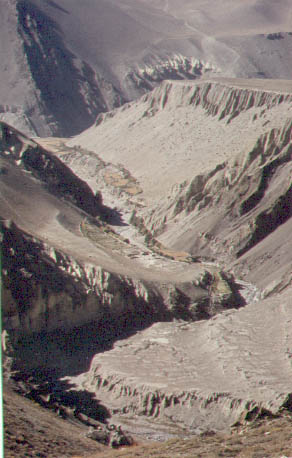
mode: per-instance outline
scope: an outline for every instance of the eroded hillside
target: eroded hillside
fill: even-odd
[[[3,292],[5,364],[7,378],[12,377],[15,390],[64,415],[64,421],[75,420],[78,426],[120,423],[124,431],[136,438],[163,440],[177,435],[186,436],[210,430],[225,430],[235,423],[240,427],[247,421],[264,416],[270,418],[291,410],[291,253],[291,96],[289,83],[216,79],[197,82],[165,82],[150,94],[98,118],[96,125],[73,139],[30,139],[6,124],[1,124],[1,230],[3,237]],[[93,413],[92,405],[105,407]]]

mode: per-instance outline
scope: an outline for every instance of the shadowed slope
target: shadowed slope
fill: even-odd
[[[225,0],[214,6],[214,1],[201,2],[184,0],[178,8],[175,2],[167,1],[151,3],[141,1],[125,0],[121,1],[85,0],[81,3],[76,0],[58,0],[54,2],[35,0],[4,0],[0,31],[1,60],[0,67],[0,114],[2,119],[30,133],[41,135],[71,135],[82,131],[93,123],[97,115],[138,97],[157,86],[163,80],[196,79],[207,73],[237,77],[290,78],[290,65],[292,49],[292,39],[289,21],[292,6],[285,0],[277,1],[277,7],[270,1],[250,0],[246,2]]]

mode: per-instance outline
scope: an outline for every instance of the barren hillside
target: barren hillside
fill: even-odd
[[[0,118],[30,134],[71,136],[89,127],[99,113],[108,111],[151,90],[166,79],[181,80],[199,78],[207,74],[232,77],[251,78],[291,78],[290,66],[292,45],[291,26],[291,6],[288,0],[279,0],[276,5],[272,0],[222,1],[214,6],[214,1],[182,0],[178,8],[176,1],[167,0],[151,2],[127,0],[118,1],[88,0],[81,2],[77,0],[2,0],[1,10],[0,45],[1,54],[0,71]]]
[[[0,33],[0,220],[2,263],[2,340],[5,393],[6,456],[208,456],[277,457],[291,455],[290,435],[292,403],[291,377],[292,235],[292,90],[290,62],[292,46],[290,1],[282,0],[210,1],[140,0],[3,0]]]

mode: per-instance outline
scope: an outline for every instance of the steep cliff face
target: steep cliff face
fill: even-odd
[[[288,229],[291,217],[291,96],[288,85],[272,82],[236,81],[232,87],[230,80],[217,80],[208,82],[190,83],[166,82],[140,100],[139,104],[131,104],[98,120],[97,125],[73,141],[93,149],[101,145],[98,151],[102,156],[102,149],[106,149],[107,157],[123,161],[134,176],[139,178],[139,183],[143,193],[139,195],[146,208],[136,208],[136,219],[164,244],[178,250],[190,251],[194,255],[209,256],[213,259],[219,256],[222,261],[227,263],[238,258],[247,259],[242,256],[266,238],[266,246],[274,246],[280,230],[289,238]],[[288,284],[288,254],[282,256],[283,268],[272,267],[276,251],[273,247],[265,287],[273,278],[280,283]],[[116,138],[111,138],[111,146],[107,140],[107,135],[114,122],[125,139],[125,148],[118,147]],[[247,270],[254,271],[260,261],[267,268],[268,259],[254,259],[254,269],[250,258]],[[153,129],[154,134],[151,149],[144,147],[144,141]],[[142,154],[135,154],[139,143]],[[274,240],[268,239],[275,232]],[[158,124],[163,127],[154,131]],[[179,184],[181,176],[186,178]],[[122,123],[124,112],[126,121]]]
[[[3,324],[4,328],[21,336],[42,332],[48,333],[56,329],[61,329],[65,332],[77,326],[81,326],[90,322],[124,320],[131,323],[135,314],[142,317],[149,315],[153,320],[157,316],[162,315],[162,300],[159,295],[142,283],[107,272],[101,267],[85,266],[68,256],[21,231],[10,222],[3,221],[1,229],[3,240],[3,305],[4,309]]]
[[[137,181],[142,192],[135,200],[143,205],[135,209],[136,226],[145,228],[165,245],[179,251],[189,251],[192,255],[221,260],[227,264],[234,261],[238,271],[258,280],[264,288],[269,288],[270,282],[278,283],[280,288],[289,285],[289,251],[284,250],[279,263],[275,258],[280,242],[280,231],[288,245],[291,210],[291,113],[292,101],[288,82],[217,79],[203,82],[165,82],[138,102],[101,116],[93,127],[70,142],[96,151],[101,157],[123,164]],[[265,240],[259,253],[251,250]],[[264,255],[265,250],[272,251],[269,256]],[[119,144],[122,135],[125,144]],[[151,136],[151,149],[148,141]]]
[[[199,432],[209,428],[224,429],[242,416],[274,415],[287,402],[289,373],[290,308],[282,307],[280,314],[277,303],[269,302],[244,308],[235,317],[235,311],[224,312],[232,298],[227,284],[223,287],[217,274],[214,282],[207,271],[192,282],[166,285],[158,281],[151,283],[112,273],[100,267],[82,263],[22,231],[9,221],[1,221],[2,247],[3,327],[5,331],[4,346],[5,366],[10,371],[20,371],[18,378],[24,373],[36,378],[49,377],[54,396],[69,396],[66,389],[76,389],[81,411],[86,412],[87,407],[82,405],[82,392],[94,393],[107,407],[109,414],[124,419],[135,417],[158,421],[154,427],[147,426],[154,439],[161,434],[166,422],[177,432],[177,422],[189,432]],[[245,345],[246,325],[252,319],[258,331]],[[271,331],[278,343],[276,355],[266,345],[275,345],[269,338]],[[260,362],[263,349],[269,356],[263,374]],[[255,369],[249,355],[254,349],[260,360]],[[215,316],[218,310],[224,313],[210,320],[194,323],[190,321]],[[270,365],[274,370],[272,380],[266,381]],[[206,293],[198,297],[198,288]],[[269,311],[263,319],[263,308]],[[212,295],[206,304],[207,292]],[[279,299],[285,303],[287,296]],[[281,377],[276,376],[281,370]]]
[[[124,84],[131,95],[131,100],[140,97],[145,92],[151,91],[161,83],[166,80],[192,80],[197,79],[207,74],[221,74],[220,69],[208,62],[179,54],[175,54],[170,57],[160,58],[149,58],[148,63],[138,65],[126,75]]]
[[[50,13],[51,9],[59,11],[59,17],[66,14],[65,10],[47,2],[21,1],[5,0],[5,16],[1,30],[4,61],[0,69],[3,79],[0,87],[2,103],[0,109],[1,119],[21,129],[29,135],[64,135],[69,136],[89,127],[94,121],[97,114],[120,105],[126,101],[120,89],[116,87],[111,74],[107,79],[99,65],[94,67],[72,50],[61,29],[59,21]],[[73,21],[72,27],[76,26]]]
[[[18,31],[23,43],[23,49],[33,81],[41,98],[42,110],[48,118],[48,123],[52,133],[68,136],[75,132],[80,132],[93,123],[97,113],[101,112],[120,104],[123,100],[118,91],[110,82],[106,80],[87,63],[83,61],[71,52],[63,40],[59,25],[33,2],[20,0],[17,4],[18,22]],[[45,133],[37,131],[39,135]]]
[[[228,124],[235,118],[247,110],[254,109],[262,109],[256,112],[255,121],[260,117],[268,115],[270,110],[279,105],[286,104],[288,109],[292,102],[291,89],[291,85],[289,81],[261,80],[252,79],[248,80],[213,77],[209,80],[206,76],[205,80],[193,82],[179,81],[164,81],[153,91],[141,98],[139,104],[144,104],[144,117],[153,116],[161,110],[165,110],[172,111],[178,108],[190,105],[194,108],[198,107],[203,108],[207,115],[215,117],[219,121],[223,120]],[[105,119],[112,118],[116,112],[114,111],[104,115]],[[133,109],[134,104],[128,104],[120,110]],[[99,125],[103,117],[95,124]]]
[[[74,328],[99,322],[107,323],[107,327],[113,330],[120,327],[125,331],[137,325],[144,326],[156,320],[169,320],[176,318],[195,320],[210,317],[224,309],[245,304],[233,277],[226,274],[217,266],[199,266],[190,262],[179,262],[155,253],[145,247],[133,246],[116,233],[102,219],[108,217],[110,209],[104,210],[99,193],[94,194],[86,183],[81,180],[55,156],[18,131],[2,122],[1,127],[1,199],[0,206],[2,221],[1,225],[3,260],[3,303],[4,317],[3,328],[15,335],[23,337],[40,333],[49,334],[59,329],[67,333]],[[159,268],[163,268],[163,275],[155,275]],[[18,227],[13,221],[7,218],[16,218]],[[35,202],[31,202],[31,189]]]
[[[125,28],[129,27],[136,36],[139,30],[135,20],[123,13],[122,8],[106,4],[102,5],[85,5],[81,18],[78,5],[73,4],[65,5],[46,2],[5,0],[5,22],[1,28],[4,61],[0,68],[3,79],[0,87],[2,99],[0,110],[1,119],[23,129],[27,134],[68,136],[79,133],[91,125],[99,113],[113,109],[151,89],[165,78],[195,78],[212,67],[200,62],[192,63],[190,58],[176,55],[165,50],[151,59],[148,68],[138,56],[143,70],[139,71],[139,62],[134,66],[132,56],[127,66],[120,71],[120,57],[116,55],[115,28],[111,25],[111,18],[119,17]],[[78,29],[79,43],[74,35],[73,29]],[[107,50],[104,49],[106,40],[110,42]],[[106,31],[104,20],[110,24]],[[91,22],[94,17],[98,26]],[[118,36],[122,43],[125,38]]]

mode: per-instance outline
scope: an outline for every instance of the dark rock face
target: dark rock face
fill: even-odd
[[[79,69],[74,62],[79,59],[65,46],[62,37],[62,32],[56,23],[33,3],[29,1],[19,1],[17,5],[19,20],[19,27],[18,31],[23,41],[24,50],[32,76],[37,88],[40,92],[44,113],[53,119],[54,125],[53,134],[69,136],[73,133],[80,132],[90,126],[96,118],[96,114],[107,109],[107,104],[100,90],[97,75],[87,62],[80,62]]]
[[[22,167],[27,170],[32,172],[34,176],[44,182],[50,192],[71,202],[82,210],[94,217],[101,213],[102,207],[102,201],[100,193],[94,195],[88,185],[71,172],[71,170],[67,167],[56,157],[45,150],[36,143],[30,140],[18,131],[1,122],[0,125],[0,154],[4,152],[6,156],[10,156],[15,161],[20,161]]]

